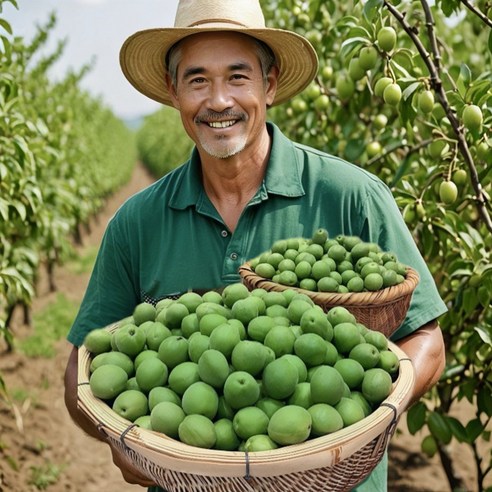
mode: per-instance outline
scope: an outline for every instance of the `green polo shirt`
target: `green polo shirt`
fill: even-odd
[[[395,334],[394,340],[404,336],[447,311],[445,305],[387,186],[378,178],[357,166],[309,147],[294,143],[285,137],[275,125],[268,123],[268,130],[272,138],[271,153],[265,177],[259,188],[244,210],[233,233],[229,230],[202,188],[200,157],[195,149],[190,160],[126,201],[109,222],[83,302],[67,339],[79,347],[87,332],[130,315],[137,304],[143,301],[153,302],[191,290],[214,289],[240,280],[238,266],[268,249],[276,239],[294,237],[310,237],[319,226],[327,229],[331,237],[341,234],[357,236],[380,245],[383,250],[396,252],[399,260],[420,272],[420,282],[414,294],[407,318]],[[386,491],[386,461],[384,460],[358,490]]]

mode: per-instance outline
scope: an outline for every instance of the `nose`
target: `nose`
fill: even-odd
[[[229,90],[226,83],[215,81],[210,85],[210,90],[209,94],[208,103],[209,108],[217,112],[221,112],[233,106],[232,98]]]

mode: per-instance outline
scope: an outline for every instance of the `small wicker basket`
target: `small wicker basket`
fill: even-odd
[[[342,306],[346,308],[356,317],[357,321],[363,324],[368,328],[379,331],[389,337],[403,322],[409,307],[412,295],[419,281],[419,275],[414,269],[407,267],[407,274],[405,280],[400,284],[374,292],[344,293],[315,292],[293,287],[285,286],[259,276],[252,270],[249,263],[245,263],[238,269],[244,284],[251,290],[255,288],[262,288],[268,291],[280,291],[288,289],[292,289],[307,295],[317,304],[321,306],[325,311],[337,306]]]
[[[409,401],[414,382],[414,373],[412,363],[403,351],[390,342],[390,348],[400,359],[400,372],[389,397],[368,417],[333,434],[309,440],[303,443],[279,448],[271,451],[246,453],[203,449],[187,445],[162,434],[138,427],[117,414],[104,402],[93,396],[89,384],[91,354],[82,346],[79,350],[78,375],[78,404],[80,409],[98,428],[107,438],[110,443],[121,450],[125,457],[145,475],[169,492],[210,492],[214,491],[241,492],[255,491],[274,492],[286,492],[294,490],[301,492],[327,490],[334,492],[349,490],[362,481],[381,460],[401,414],[405,409]],[[118,328],[118,323],[107,328],[112,331]]]

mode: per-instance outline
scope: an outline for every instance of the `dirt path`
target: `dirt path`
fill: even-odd
[[[63,373],[70,346],[62,339],[57,346],[58,351],[56,357],[51,359],[27,359],[19,354],[7,354],[0,342],[0,370],[10,391],[25,398],[15,398],[16,406],[13,410],[0,401],[0,492],[28,492],[40,490],[29,481],[36,474],[38,486],[44,483],[45,489],[50,492],[70,491],[75,492],[132,492],[143,491],[141,487],[127,484],[113,464],[107,446],[84,435],[71,421],[66,411],[63,400]],[[410,437],[403,419],[390,447],[390,472],[389,491],[444,492],[450,490],[437,457],[429,460],[420,453],[419,444],[422,436]],[[84,247],[95,247],[99,245],[108,220],[123,201],[129,196],[151,183],[152,179],[142,167],[137,166],[130,182],[108,201],[97,222],[92,224],[90,233],[84,238]],[[88,281],[88,275],[77,275],[60,267],[56,272],[58,291],[80,303]],[[473,473],[471,456],[466,455],[467,449],[460,447],[453,451],[464,455],[462,472],[469,485],[469,490],[473,490]],[[53,301],[56,295],[47,291],[47,287],[41,283],[32,311],[41,309]],[[22,325],[19,312],[15,318],[15,337],[22,337],[29,333],[29,329]]]

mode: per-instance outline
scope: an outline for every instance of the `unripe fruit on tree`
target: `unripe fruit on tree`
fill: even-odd
[[[421,449],[424,454],[431,458],[435,455],[438,450],[438,446],[435,438],[431,435],[427,435],[423,440],[421,443]]]
[[[414,206],[413,206],[409,204],[405,208],[403,214],[404,221],[408,224],[410,224],[415,220],[415,216],[416,214]]]
[[[466,105],[463,111],[463,122],[466,128],[471,131],[479,130],[481,128],[483,121],[483,116],[480,107],[473,105]]]
[[[378,115],[374,117],[373,124],[375,129],[380,130],[384,129],[387,125],[388,119],[385,114],[378,114]]]
[[[384,90],[389,84],[393,83],[393,79],[389,77],[381,77],[376,83],[374,87],[374,92],[377,97],[382,97],[383,95]]]
[[[355,57],[350,60],[348,70],[349,75],[352,80],[356,81],[362,79],[365,75],[365,70],[360,66],[358,58]]]
[[[326,81],[330,80],[333,75],[333,69],[331,66],[327,65],[321,69],[321,76],[324,81]]]
[[[428,90],[425,90],[420,93],[418,100],[418,106],[421,112],[425,114],[431,113],[433,111],[434,107],[434,95],[432,91]]]
[[[453,181],[444,181],[440,183],[439,191],[439,195],[440,199],[444,204],[449,205],[455,202],[457,198],[458,194],[458,189],[456,185]]]
[[[326,110],[329,106],[329,97],[325,94],[321,94],[316,98],[314,102],[314,106],[316,110],[321,111]]]
[[[368,143],[366,147],[366,151],[369,158],[375,157],[377,155],[381,153],[382,149],[382,148],[381,144],[377,141],[373,141],[373,142]]]
[[[420,218],[418,219],[424,219],[426,215],[425,207],[424,206],[421,200],[417,200],[415,209],[418,217]]]
[[[293,110],[296,114],[299,114],[304,112],[307,111],[307,104],[303,99],[299,98],[295,98],[291,103],[291,106]]]
[[[380,48],[387,52],[393,50],[396,44],[397,36],[396,31],[391,26],[387,26],[380,29],[377,36],[377,40]]]
[[[320,31],[316,30],[311,30],[306,33],[306,37],[311,43],[314,47],[316,47],[320,45],[323,37]]]
[[[479,159],[486,162],[490,162],[491,160],[492,155],[491,153],[492,149],[486,141],[482,141],[477,145],[477,149],[476,150],[478,159]]]
[[[336,85],[336,89],[339,96],[342,100],[346,100],[350,98],[353,94],[355,90],[355,85],[352,79],[345,75],[341,75],[337,78]]]
[[[311,20],[308,14],[304,13],[300,13],[297,17],[297,21],[299,24],[300,25],[304,27],[307,27],[311,25]]]
[[[467,172],[463,169],[457,169],[453,174],[452,179],[455,184],[460,186],[465,184],[467,181],[468,177]]]
[[[440,157],[444,154],[449,150],[449,146],[446,141],[442,140],[434,140],[428,147],[428,152],[430,157],[434,159],[436,159]]]
[[[305,93],[309,99],[313,101],[318,97],[319,97],[321,93],[321,89],[319,85],[315,83],[312,83],[306,88]]]
[[[360,50],[359,57],[359,63],[360,67],[364,70],[370,70],[375,67],[377,62],[378,54],[377,50],[372,46],[365,46]]]
[[[477,287],[480,285],[481,281],[481,275],[478,273],[474,273],[470,276],[469,281],[470,288],[471,287]]]
[[[395,83],[391,83],[384,89],[383,94],[383,98],[386,103],[394,106],[398,105],[401,99],[402,93],[401,89],[399,85]]]

